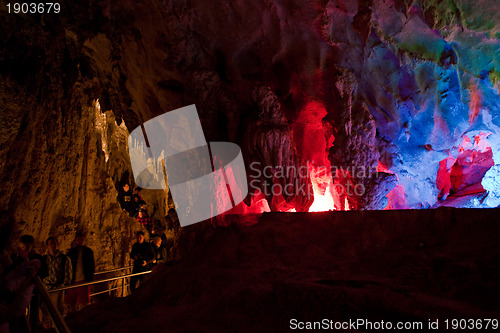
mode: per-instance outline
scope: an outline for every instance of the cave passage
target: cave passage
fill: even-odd
[[[136,262],[131,250],[141,232],[147,242],[161,235],[168,249],[167,262],[128,298],[103,302],[74,316],[72,328],[83,332],[152,331],[167,327],[173,331],[225,331],[223,326],[284,331],[289,316],[299,313],[309,320],[326,308],[343,320],[366,312],[376,318],[382,310],[397,317],[427,321],[435,313],[463,318],[498,317],[500,170],[500,0],[250,0],[246,1],[202,0],[89,0],[62,2],[53,13],[43,4],[0,4],[0,250],[17,251],[21,235],[33,240],[33,249],[43,255],[56,237],[61,253],[69,252],[77,235],[85,235],[87,244],[95,252],[95,272],[124,268]],[[175,111],[192,107],[189,117]]]

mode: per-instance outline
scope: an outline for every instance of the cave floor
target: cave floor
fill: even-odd
[[[290,328],[290,320],[311,321],[326,319],[340,321],[359,319],[393,321],[420,321],[470,318],[500,318],[500,280],[499,209],[488,210],[441,208],[432,210],[368,211],[309,213],[264,213],[257,224],[244,226],[245,217],[232,216],[233,223],[228,227],[217,227],[209,238],[196,237],[195,229],[202,225],[185,228],[185,232],[192,232],[195,245],[189,256],[175,264],[159,266],[134,294],[124,299],[111,299],[89,307],[69,317],[68,322],[74,332],[163,332],[236,331],[240,332],[285,331]]]

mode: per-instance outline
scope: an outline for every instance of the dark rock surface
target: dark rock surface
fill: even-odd
[[[73,332],[185,332],[189,331],[226,332],[287,331],[290,318],[306,321],[328,319],[345,320],[362,318],[372,320],[409,320],[427,323],[428,319],[465,318],[497,318],[500,314],[499,298],[500,258],[498,209],[485,210],[442,208],[433,210],[324,212],[320,213],[265,213],[258,223],[250,227],[242,227],[244,217],[234,218],[241,223],[213,230],[212,238],[196,240],[197,245],[184,261],[168,266],[158,266],[145,284],[129,297],[90,306],[68,320]]]

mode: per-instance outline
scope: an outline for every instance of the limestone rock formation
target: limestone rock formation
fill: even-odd
[[[126,262],[131,236],[141,226],[119,212],[115,191],[120,181],[132,181],[125,136],[142,123],[165,112],[193,103],[197,105],[208,141],[227,139],[245,147],[246,164],[266,162],[273,168],[304,165],[311,155],[316,163],[383,170],[382,177],[346,175],[331,182],[344,186],[350,180],[365,187],[362,194],[335,196],[335,209],[421,208],[440,204],[444,198],[437,183],[440,163],[450,156],[456,159],[465,138],[484,132],[497,170],[500,148],[498,116],[500,109],[500,11],[496,0],[455,0],[445,4],[435,0],[307,1],[150,1],[83,1],[65,3],[60,14],[13,14],[1,8],[0,38],[3,42],[0,53],[0,178],[0,205],[17,224],[12,239],[21,233],[32,233],[40,240],[53,233],[62,238],[62,248],[67,248],[75,230],[84,229],[90,233],[89,245],[103,244],[101,267]],[[273,210],[307,210],[313,199],[295,194],[276,204],[269,198]],[[155,218],[161,220],[172,203],[161,191],[146,194]],[[484,185],[489,197],[476,206],[497,206],[495,186]],[[313,134],[301,138],[298,123],[304,127],[312,122]],[[268,96],[253,97],[254,90],[269,86]],[[282,186],[296,183],[296,176],[278,180]],[[482,170],[489,180],[497,172]],[[478,176],[471,185],[482,185]],[[298,180],[309,187],[309,178]],[[270,119],[261,116],[270,110]]]

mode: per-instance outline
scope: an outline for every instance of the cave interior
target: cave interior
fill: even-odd
[[[167,264],[158,266],[140,288],[128,297],[107,297],[66,318],[73,332],[212,331],[285,331],[291,318],[310,321],[323,319],[426,320],[453,318],[500,318],[500,276],[499,218],[500,195],[500,3],[495,0],[340,0],[164,1],[99,0],[63,1],[59,13],[17,13],[2,0],[0,27],[0,199],[2,246],[13,249],[20,234],[34,235],[38,252],[45,253],[45,239],[54,235],[66,252],[77,233],[84,233],[96,257],[97,272],[130,265],[135,232],[145,229],[136,219],[123,212],[117,199],[122,185],[138,186],[156,226],[165,230],[170,250]],[[166,140],[176,154],[193,147],[195,126],[171,127],[156,139],[135,140],[150,130],[148,124],[186,106],[195,106],[203,143],[214,152],[217,142],[240,151],[244,170],[225,169],[225,184],[211,189],[211,202],[196,201],[198,186],[183,198],[188,209],[181,212],[174,179],[192,179],[224,160],[197,152],[171,164],[160,146]],[[211,217],[183,223],[183,218],[199,207],[209,206]],[[229,186],[229,181],[243,175],[246,189],[242,195]],[[158,171],[156,179],[139,174],[138,169]]]

